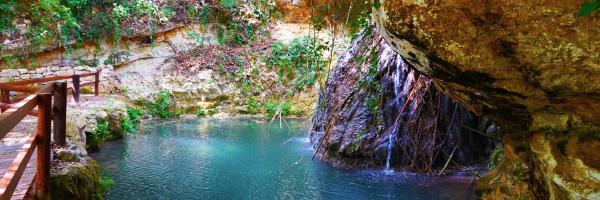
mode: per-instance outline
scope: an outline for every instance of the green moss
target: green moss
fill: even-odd
[[[86,133],[86,149],[92,149],[92,150],[96,149],[96,150],[100,148],[103,143],[107,140],[109,134],[108,125],[108,121],[106,120],[99,120],[98,122],[97,120],[97,125],[91,133]]]
[[[545,112],[539,112],[537,113],[533,113],[532,117],[533,119],[530,131],[538,131],[563,132],[569,130],[571,122],[575,119],[569,114],[565,114]]]
[[[51,199],[72,200],[88,199],[93,200],[101,200],[103,197],[100,188],[100,169],[96,161],[88,157],[83,162],[67,163],[67,166],[59,172],[51,174],[50,181],[51,195]]]
[[[114,180],[111,177],[103,175],[100,178],[99,182],[99,186],[98,193],[101,195],[103,195],[109,192],[111,188],[114,184]]]
[[[504,154],[503,150],[501,146],[496,146],[494,150],[492,152],[490,156],[490,159],[488,164],[488,168],[491,168],[489,169],[496,167],[500,161],[504,158]]]

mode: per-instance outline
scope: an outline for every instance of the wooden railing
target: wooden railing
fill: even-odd
[[[66,139],[65,129],[66,127],[66,108],[67,82],[55,82],[36,90],[30,95],[19,102],[11,105],[9,109],[0,114],[0,139],[4,138],[20,121],[33,111],[37,113],[37,127],[36,134],[31,136],[18,152],[17,156],[6,170],[6,172],[0,181],[0,200],[7,200],[11,198],[23,174],[32,155],[37,147],[36,168],[36,173],[33,184],[35,199],[50,199],[50,187],[49,183],[51,144],[51,122],[54,122],[54,140],[57,145],[65,145]],[[22,87],[15,91],[25,92],[32,91],[33,87]]]
[[[97,97],[99,93],[99,88],[101,69],[96,72],[81,74],[77,74],[51,77],[31,79],[25,80],[15,81],[4,83],[0,83],[0,92],[1,96],[0,101],[0,107],[2,111],[3,111],[9,108],[11,102],[10,95],[10,91],[23,92],[28,93],[32,93],[38,90],[38,87],[27,86],[33,84],[37,84],[69,79],[72,80],[70,86],[68,86],[68,90],[71,91],[76,102],[79,102],[80,90],[81,87],[94,85],[94,93]],[[94,81],[81,82],[81,78],[90,76],[94,76]],[[14,101],[23,100],[18,98],[13,100]]]

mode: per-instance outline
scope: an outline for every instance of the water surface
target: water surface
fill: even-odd
[[[170,122],[159,121],[147,123],[138,134],[133,135],[122,141],[108,143],[101,151],[91,155],[98,160],[105,174],[114,178],[115,184],[105,199],[281,199],[467,199],[472,198],[473,193],[467,179],[439,178],[412,175],[396,172],[391,174],[378,170],[347,170],[337,169],[317,160],[310,160],[313,152],[306,136],[308,125],[304,120],[288,120],[280,126],[279,122],[270,123],[255,119],[240,118],[219,120],[215,119],[206,119]]]

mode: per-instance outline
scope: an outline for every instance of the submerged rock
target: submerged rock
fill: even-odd
[[[585,152],[600,152],[600,70],[598,61],[600,57],[600,15],[596,13],[578,19],[576,16],[583,1],[554,0],[541,2],[535,1],[487,1],[465,0],[431,1],[379,0],[379,5],[374,7],[374,17],[387,42],[401,55],[419,71],[433,78],[439,88],[476,112],[491,116],[500,124],[506,134],[503,139],[505,158],[500,165],[479,182],[480,189],[485,199],[600,199],[599,166],[593,162],[598,157]],[[580,144],[590,149],[581,150]]]

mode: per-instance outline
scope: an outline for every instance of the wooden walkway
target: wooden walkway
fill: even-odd
[[[35,129],[34,135],[30,135],[25,143],[18,143],[14,145],[6,145],[0,146],[0,200],[17,199],[28,199],[33,196],[37,199],[50,199],[50,187],[51,141],[52,137],[57,145],[66,146],[66,121],[67,97],[68,91],[72,91],[75,102],[79,102],[80,92],[80,87],[94,85],[94,95],[98,96],[99,92],[100,76],[101,70],[95,73],[79,74],[15,81],[8,83],[0,83],[0,139],[5,139],[8,133],[21,123],[29,115],[37,116],[37,127],[27,126],[27,128]],[[16,98],[11,100],[11,92],[19,92],[29,94],[24,98]],[[81,82],[81,77],[93,76],[95,81]],[[65,79],[72,79],[72,87],[68,88]],[[39,87],[29,85],[35,84],[49,83]]]
[[[32,156],[28,163],[26,168],[19,182],[15,191],[12,196],[11,200],[19,200],[24,199],[32,184],[36,171],[36,156]],[[22,146],[24,144],[17,144],[19,145],[5,146],[0,147],[0,177],[4,176],[6,172],[12,161],[16,158],[18,151]],[[37,150],[36,150],[33,155],[37,155]]]

